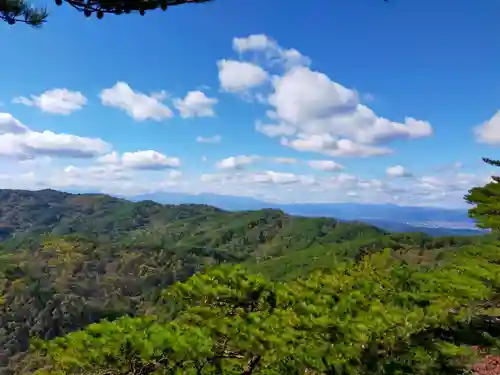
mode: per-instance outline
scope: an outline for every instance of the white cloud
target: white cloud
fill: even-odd
[[[384,144],[397,139],[413,139],[431,136],[434,132],[430,123],[407,116],[403,122],[393,121],[378,115],[362,102],[357,92],[331,80],[326,74],[311,70],[308,66],[310,61],[294,49],[284,49],[274,40],[263,34],[257,34],[242,38],[234,38],[233,49],[241,54],[251,52],[263,54],[265,58],[264,64],[280,61],[285,69],[281,75],[275,75],[271,80],[272,89],[266,100],[264,92],[259,91],[255,95],[262,98],[260,102],[273,106],[265,112],[269,120],[265,122],[258,120],[255,125],[256,130],[270,137],[281,137],[281,144],[302,151],[315,152],[331,156],[339,156],[362,157],[388,154],[393,151]],[[255,86],[260,85],[264,78],[263,74]],[[239,90],[245,90],[249,85],[242,84]],[[240,78],[243,74],[235,73],[234,77]],[[246,62],[233,62],[237,64],[251,64]],[[253,68],[258,66],[252,63]]]
[[[109,150],[111,146],[107,143],[98,138],[92,138],[82,137],[70,134],[56,133],[49,131],[37,132],[31,131],[22,135],[8,134],[0,136],[0,149],[18,148],[22,155],[32,156],[41,155],[57,157],[67,157],[84,158],[97,156]],[[5,143],[9,146],[2,147]]]
[[[18,160],[19,165],[24,166],[22,167],[40,168],[44,168],[52,163],[54,159],[48,156],[41,156],[36,158],[30,159],[22,159]]]
[[[243,167],[251,164],[255,162],[261,158],[255,155],[250,156],[242,155],[238,156],[234,156],[223,159],[216,163],[216,167],[220,169],[239,169]]]
[[[267,63],[272,65],[275,64],[280,64],[289,69],[296,66],[306,65],[310,65],[310,59],[295,49],[285,49],[278,45],[276,41],[264,34],[255,34],[242,38],[233,38],[233,48],[237,53],[254,52],[263,53]]]
[[[59,179],[59,184],[64,185],[78,185],[79,183],[91,181],[117,181],[132,180],[133,177],[120,168],[111,165],[105,166],[87,166],[83,167],[70,165],[63,169],[62,173],[58,173],[56,175]]]
[[[330,156],[340,156],[365,157],[390,154],[392,152],[390,149],[383,147],[377,147],[354,142],[354,141],[347,139],[339,139],[335,138],[326,132],[325,134],[314,134],[310,135],[304,134],[300,134],[297,138],[290,140],[284,137],[280,141],[282,145],[289,147],[302,152],[315,152]]]
[[[257,121],[255,126],[256,130],[264,134],[269,137],[286,136],[291,136],[295,134],[297,130],[295,127],[287,124],[265,124],[260,121]]]
[[[283,77],[275,77],[273,81],[274,93],[270,96],[269,101],[276,109],[276,113],[280,119],[292,125],[298,125],[305,122],[309,123],[315,120],[319,120],[323,118],[329,118],[334,114],[341,114],[353,112],[358,104],[358,97],[356,92],[348,89],[332,81],[324,74],[312,71],[310,69],[302,67],[288,72]]]
[[[8,113],[0,113],[0,156],[27,159],[39,156],[79,158],[88,158],[98,156],[107,152],[111,149],[111,145],[104,141],[98,138],[90,138],[67,134],[48,131],[39,132],[33,131],[24,125]]]
[[[282,143],[291,147],[300,148],[300,144],[315,142],[317,147],[307,147],[309,151],[342,156],[366,156],[386,154],[390,152],[387,148],[376,147],[377,144],[386,143],[394,139],[410,139],[431,136],[432,128],[429,123],[408,117],[404,123],[394,122],[376,115],[371,109],[360,103],[358,93],[332,81],[324,74],[313,71],[305,67],[300,67],[287,72],[284,76],[276,77],[273,81],[274,92],[269,96],[269,103],[274,106],[279,123],[279,128],[284,130],[282,136],[290,136],[292,126],[298,135],[297,142],[287,141]],[[269,128],[260,126],[260,130],[269,135],[278,135],[278,127],[270,134]]]
[[[396,166],[388,167],[386,170],[386,174],[391,177],[410,177],[413,175],[402,166],[400,165],[394,165]]]
[[[0,113],[0,135],[7,134],[21,134],[26,133],[30,131],[28,127],[24,125],[18,120],[8,113]]]
[[[190,91],[183,100],[179,98],[174,99],[174,105],[179,111],[182,118],[201,117],[211,117],[215,116],[215,113],[213,107],[219,100],[215,98],[210,98],[206,96],[203,92],[199,91]]]
[[[500,145],[500,109],[489,120],[478,126],[474,128],[474,133],[477,141],[481,143],[489,144],[494,145]]]
[[[216,136],[209,137],[205,137],[199,136],[196,138],[196,142],[201,143],[220,143],[222,139],[220,135],[214,135]]]
[[[341,173],[319,177],[271,171],[249,172],[244,170],[228,173],[206,174],[201,177],[204,183],[202,186],[203,190],[215,193],[259,197],[265,201],[274,202],[317,203],[354,201],[360,203],[387,203],[423,206],[429,205],[451,207],[463,206],[463,194],[472,186],[486,182],[486,177],[469,174],[455,174],[448,176],[429,176],[417,179],[393,179],[389,180],[365,179],[351,174]],[[277,190],[269,186],[278,184],[288,186]]]
[[[268,73],[263,69],[257,65],[251,63],[232,60],[219,60],[217,64],[219,71],[219,79],[221,87],[224,91],[238,93],[242,93],[248,90],[264,84],[268,79]]]
[[[294,184],[313,185],[315,181],[314,177],[289,173],[267,170],[269,171],[251,172],[243,172],[228,174],[221,173],[217,174],[204,174],[200,176],[200,180],[204,182],[208,182],[230,184],[243,184],[249,186],[253,184],[261,185],[262,184],[270,184],[283,185]]]
[[[272,160],[272,161],[279,164],[286,164],[291,165],[300,163],[299,162],[299,160],[295,158],[283,157],[275,157],[270,159]]]
[[[378,115],[364,103],[366,96],[361,98],[357,92],[332,80],[325,74],[311,70],[308,66],[310,61],[296,50],[283,48],[274,40],[263,34],[255,34],[244,38],[233,38],[233,49],[244,57],[245,53],[252,52],[258,57],[263,56],[265,60],[253,59],[252,63],[241,61],[222,61],[235,64],[233,78],[239,82],[243,78],[251,75],[237,72],[236,66],[252,65],[252,70],[256,72],[258,60],[263,66],[272,65],[284,68],[270,80],[272,88],[266,99],[267,86],[253,94],[260,103],[271,105],[271,109],[266,110],[267,122],[259,120],[255,123],[256,130],[269,137],[281,137],[280,144],[300,151],[315,152],[330,156],[363,157],[389,154],[393,151],[386,145],[392,140],[413,139],[431,136],[433,132],[431,124],[408,116],[402,122],[394,121]],[[260,86],[264,80],[263,72],[254,84],[243,84],[235,85],[234,91],[244,91],[251,87]]]
[[[168,157],[156,151],[150,150],[144,150],[146,151],[129,152],[125,152],[122,156],[122,163],[126,168],[148,170],[159,170],[173,168],[178,168],[181,164],[180,159],[173,157]]]
[[[311,167],[311,168],[323,171],[336,171],[344,169],[345,168],[341,165],[331,160],[311,160],[306,163]]]
[[[251,50],[260,50],[262,51],[268,49],[272,49],[276,47],[275,42],[263,34],[254,34],[244,38],[233,38],[233,49],[238,52],[242,53]]]
[[[68,115],[75,111],[83,108],[87,103],[87,99],[81,92],[69,90],[65,88],[63,89],[54,89],[48,90],[38,96],[30,95],[30,99],[22,96],[13,99],[13,103],[22,104],[28,106],[36,106],[44,112],[55,114]]]
[[[107,154],[101,156],[97,158],[97,160],[99,163],[106,164],[119,164],[121,159],[120,160],[120,155],[115,151],[114,151]]]
[[[160,101],[167,95],[165,93],[149,95],[138,92],[134,92],[128,84],[124,82],[117,82],[113,87],[102,90],[100,94],[100,98],[103,105],[124,110],[132,118],[137,121],[153,120],[158,121],[164,120],[173,117],[173,113],[170,108]]]
[[[121,156],[115,152],[110,153],[99,158],[98,163],[120,166],[126,169],[141,170],[162,170],[180,167],[181,163],[180,159],[175,157],[168,157],[163,154],[153,150],[140,150],[142,151],[130,152],[124,152]]]
[[[265,172],[260,172],[245,174],[243,180],[248,183],[271,184],[277,184],[282,185],[289,184],[293,184],[301,182],[310,184],[314,183],[314,178],[309,178],[291,173],[278,172],[274,171],[263,171]]]

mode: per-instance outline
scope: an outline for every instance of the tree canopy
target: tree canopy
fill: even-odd
[[[94,324],[85,329],[48,342],[36,341],[33,346],[34,353],[25,360],[22,372],[40,375],[58,374],[249,374],[256,372],[263,374],[463,374],[474,355],[471,345],[496,347],[498,340],[480,319],[500,290],[500,246],[491,246],[479,253],[471,249],[452,256],[444,266],[425,270],[402,264],[391,257],[389,252],[372,255],[357,263],[347,262],[328,272],[320,272],[287,284],[273,284],[258,276],[249,275],[241,268],[219,268],[205,274],[199,274],[166,290],[153,315],[134,318],[129,317]]]
[[[500,231],[500,176],[493,176],[490,181],[484,186],[472,188],[465,197],[465,199],[468,203],[476,205],[469,210],[469,216],[475,220],[479,228],[490,229],[496,232]],[[487,158],[483,158],[483,161],[489,165],[500,167],[500,161]]]
[[[166,11],[169,7],[192,3],[204,3],[212,0],[55,0],[56,5],[60,6],[64,4],[68,5],[78,11],[83,13],[87,17],[91,17],[94,13],[98,19],[102,19],[105,14],[112,14],[117,15],[135,13],[143,15],[147,12],[159,9]],[[47,21],[48,13],[45,8],[36,8],[24,0],[0,0],[0,19],[12,25],[19,22],[35,27],[40,27]]]

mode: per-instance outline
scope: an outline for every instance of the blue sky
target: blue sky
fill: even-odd
[[[419,1],[398,0],[318,1],[312,6],[295,0],[216,0],[209,4],[181,6],[145,15],[105,16],[103,20],[89,19],[67,7],[48,4],[51,19],[40,31],[21,25],[1,25],[4,74],[0,91],[0,181],[4,187],[78,189],[126,194],[160,190],[193,193],[207,192],[251,196],[269,200],[293,202],[303,201],[328,202],[343,201],[388,202],[400,204],[457,206],[468,187],[485,182],[492,171],[480,162],[482,156],[497,158],[500,132],[500,83],[499,2],[495,0]],[[198,137],[207,138],[213,142],[197,142]]]

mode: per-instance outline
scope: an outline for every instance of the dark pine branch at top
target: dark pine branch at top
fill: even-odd
[[[105,13],[119,15],[123,14],[138,13],[145,16],[146,11],[158,9],[167,10],[169,7],[191,3],[195,4],[208,2],[212,0],[55,0],[55,3],[60,6],[65,2],[88,17],[95,13],[98,19],[102,19]],[[36,8],[22,0],[0,0],[0,19],[12,25],[19,22],[27,24],[34,27],[40,27],[46,22],[48,15],[46,8]]]
[[[212,0],[117,0],[56,0],[56,4],[60,5],[65,2],[85,14],[85,16],[90,17],[92,13],[97,13],[97,18],[102,18],[105,13],[109,13],[119,15],[124,13],[127,14],[134,12],[138,12],[142,15],[144,15],[146,11],[154,10],[159,8],[165,11],[168,7],[192,3],[204,3]]]

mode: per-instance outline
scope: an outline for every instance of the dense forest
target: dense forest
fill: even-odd
[[[339,222],[331,218],[295,218],[275,209],[233,213],[202,205],[162,205],[149,201],[135,203],[103,195],[78,195],[49,190],[36,191],[0,190],[0,374],[252,374],[463,374],[477,370],[485,358],[494,358],[498,344],[497,300],[500,283],[500,248],[496,229],[500,216],[495,209],[500,198],[497,180],[472,190],[466,199],[475,205],[470,212],[481,227],[494,229],[485,236],[435,238],[419,233],[390,233],[360,222]]]

